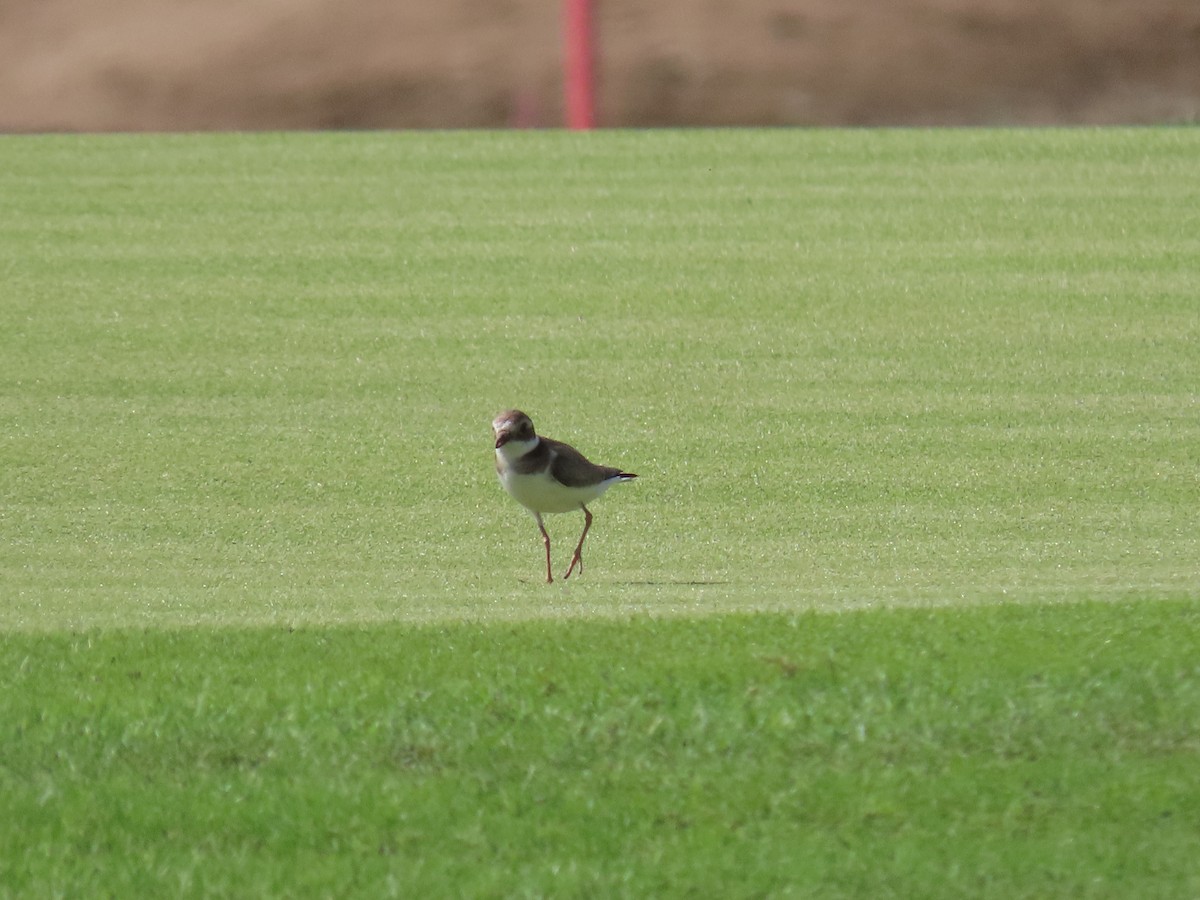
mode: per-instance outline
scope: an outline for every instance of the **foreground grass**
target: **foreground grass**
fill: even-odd
[[[598,622],[455,625],[312,631],[202,630],[9,638],[0,649],[0,664],[10,677],[0,703],[6,734],[0,778],[6,809],[0,828],[0,880],[13,895],[674,896],[1183,897],[1200,891],[1194,857],[1200,804],[1200,604],[1191,601]]]
[[[0,342],[0,627],[320,623],[831,606],[1194,594],[1200,579],[1200,327],[1195,260],[1200,257],[1200,131],[1099,131],[700,132],[629,134],[418,134],[45,137],[0,139],[0,266],[5,274]],[[587,574],[572,594],[537,590],[540,547],[535,527],[495,485],[487,423],[498,408],[524,406],[544,430],[643,477],[598,505]],[[576,517],[551,517],[561,568],[580,525]]]

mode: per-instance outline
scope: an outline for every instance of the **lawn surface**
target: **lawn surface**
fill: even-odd
[[[1196,653],[1200,597],[1200,130],[1130,130],[51,136],[0,139],[0,623],[6,690],[0,880],[17,893],[319,893],[848,895],[1195,896],[1199,746]],[[537,527],[495,484],[488,421],[509,405],[527,410],[543,432],[641,476],[597,502],[581,580],[544,586]],[[560,573],[582,524],[578,515],[549,519]]]
[[[14,895],[429,896],[553,896],[1188,897],[1200,890],[1194,850],[1200,835],[1198,604],[1167,601],[715,617],[338,628],[67,634],[4,643],[0,657],[10,683],[0,700],[6,747],[0,780],[7,812],[0,830],[0,880]]]

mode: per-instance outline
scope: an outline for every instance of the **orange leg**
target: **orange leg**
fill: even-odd
[[[583,571],[583,566],[581,554],[583,544],[592,522],[592,515],[582,503],[581,508],[585,514],[585,525],[571,563],[563,580],[568,579],[573,570],[578,563],[580,575]]]
[[[547,583],[553,583],[551,567],[551,561],[550,538],[546,530],[540,513],[535,512],[534,514],[543,538],[545,547],[546,557]]]

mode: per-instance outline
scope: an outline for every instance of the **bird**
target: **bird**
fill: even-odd
[[[580,510],[584,513],[584,528],[564,578],[569,579],[577,564],[582,575],[582,547],[594,518],[586,504],[600,497],[614,484],[631,481],[638,476],[622,469],[594,464],[575,448],[565,443],[538,435],[529,416],[520,410],[510,409],[497,415],[492,423],[495,440],[496,471],[501,484],[510,495],[533,514],[545,544],[547,584],[553,582],[550,541],[542,516],[549,513],[562,513]]]

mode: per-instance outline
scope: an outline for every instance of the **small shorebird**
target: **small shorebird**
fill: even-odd
[[[498,415],[492,423],[495,439],[496,468],[501,484],[512,497],[532,512],[543,537],[546,553],[547,583],[552,583],[550,540],[542,518],[542,513],[559,513],[582,510],[585,516],[584,528],[564,579],[569,578],[577,563],[581,574],[583,569],[581,550],[593,518],[585,504],[599,497],[613,484],[634,479],[636,475],[611,467],[595,465],[569,444],[538,436],[528,415],[518,410],[508,410]]]

